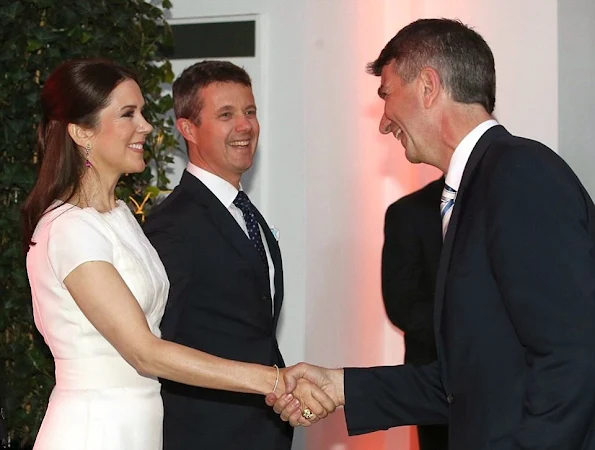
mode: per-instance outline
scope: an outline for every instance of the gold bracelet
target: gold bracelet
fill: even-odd
[[[280,370],[276,363],[272,366],[276,369],[276,377],[273,390],[272,391],[273,395],[274,394],[276,389],[278,385],[279,380]]]

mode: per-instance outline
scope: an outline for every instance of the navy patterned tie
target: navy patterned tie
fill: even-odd
[[[456,197],[457,191],[452,188],[445,183],[442,194],[441,199],[440,211],[442,220],[442,233],[444,239],[448,226],[454,205]]]
[[[249,237],[256,250],[257,250],[263,261],[266,269],[268,270],[268,265],[267,258],[260,231],[259,225],[254,212],[255,208],[244,191],[239,191],[233,203],[242,211],[247,228]]]

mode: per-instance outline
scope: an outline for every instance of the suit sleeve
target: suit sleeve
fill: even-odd
[[[187,291],[191,284],[193,279],[194,264],[192,264],[192,254],[190,250],[190,244],[183,236],[179,229],[179,224],[161,217],[148,220],[144,228],[145,234],[158,253],[167,273],[170,283],[170,290],[164,315],[160,326],[163,338],[172,341],[176,341],[176,332],[179,328],[178,325],[184,311],[186,299],[190,296]]]
[[[438,362],[423,366],[407,365],[366,368],[348,368],[344,369],[345,414],[349,435],[357,435],[404,425],[448,423],[448,406],[440,375]]]
[[[572,172],[547,150],[530,144],[504,151],[494,169],[487,195],[488,221],[488,250],[491,266],[512,324],[525,351],[527,368],[522,424],[508,440],[496,448],[521,448],[526,450],[563,449],[578,449],[592,423],[595,411],[595,250],[588,226],[589,203]]]
[[[428,294],[428,286],[424,286],[424,270],[428,270],[423,256],[423,250],[419,234],[415,229],[415,222],[411,220],[411,215],[407,208],[408,204],[397,202],[389,207],[386,214],[384,231],[385,237],[382,253],[382,290],[384,305],[388,318],[393,324],[406,333],[414,331],[426,323],[426,318],[432,316],[432,302],[425,301]]]

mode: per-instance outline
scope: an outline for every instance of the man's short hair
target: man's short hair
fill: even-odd
[[[250,77],[244,69],[228,61],[209,60],[196,63],[185,69],[179,77],[174,81],[173,87],[174,112],[177,119],[181,118],[185,118],[197,124],[200,124],[200,113],[203,106],[203,101],[199,97],[199,91],[210,84],[219,82],[226,83],[238,83],[251,88],[252,86]]]
[[[479,103],[491,114],[495,106],[496,80],[494,58],[489,46],[479,34],[459,21],[447,19],[420,19],[404,27],[389,41],[376,60],[368,64],[367,69],[368,73],[379,76],[386,64],[394,64],[396,71],[405,84],[411,82],[424,67],[432,67],[438,72],[443,86],[455,101],[467,104]]]

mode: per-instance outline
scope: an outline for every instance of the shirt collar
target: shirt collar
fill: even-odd
[[[486,131],[492,127],[498,125],[498,121],[491,119],[481,123],[477,126],[468,134],[463,138],[456,148],[451,158],[446,177],[446,184],[458,192],[462,178],[464,170],[473,149],[479,140]]]
[[[214,174],[203,169],[193,164],[189,160],[186,170],[202,182],[219,200],[225,207],[229,209],[238,194],[238,190],[231,184],[227,181]],[[240,191],[242,188],[240,184]]]

